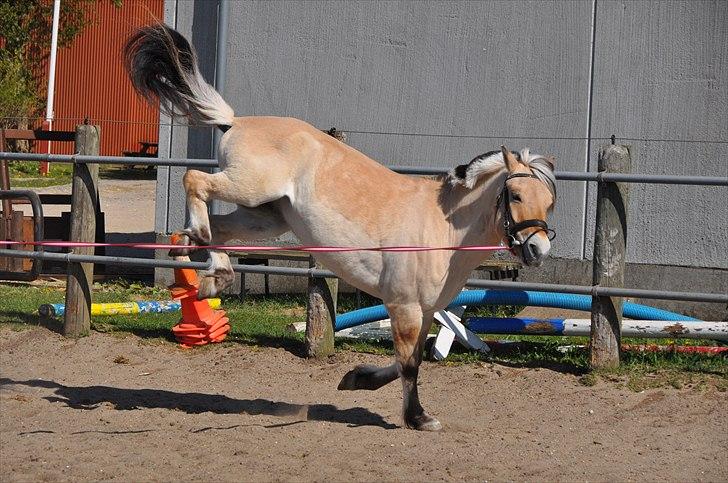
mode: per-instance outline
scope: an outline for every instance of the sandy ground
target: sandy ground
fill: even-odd
[[[155,205],[154,206],[156,180],[125,180],[103,179],[99,183],[99,197],[101,201],[101,208],[106,214],[105,220],[107,233],[135,233],[154,232],[154,227]],[[39,188],[33,190],[42,194],[71,194],[71,184]],[[69,211],[69,207],[62,205],[44,205],[44,212],[45,216],[60,216],[62,212]],[[20,205],[14,209],[23,209],[27,214],[31,213],[30,207]]]
[[[593,387],[580,386],[576,375],[549,370],[484,364],[459,366],[425,363],[421,372],[420,393],[424,406],[444,424],[441,433],[420,433],[400,427],[401,392],[398,382],[374,392],[339,392],[335,387],[344,373],[357,363],[387,364],[389,358],[344,352],[322,362],[302,359],[282,349],[252,347],[232,344],[186,351],[169,344],[97,333],[79,340],[68,340],[42,327],[18,332],[0,328],[0,457],[3,481],[74,481],[85,480],[150,481],[432,481],[437,480],[604,481],[728,481],[728,395],[714,390],[662,389],[635,393],[604,381]]]

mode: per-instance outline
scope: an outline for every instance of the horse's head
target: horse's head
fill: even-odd
[[[459,166],[449,174],[450,183],[472,189],[486,179],[491,179],[497,173],[505,172],[500,185],[487,184],[500,191],[495,204],[495,217],[501,238],[526,265],[537,266],[541,264],[550,250],[555,231],[548,228],[546,221],[548,213],[553,209],[556,198],[554,169],[554,157],[531,154],[527,148],[518,153],[512,152],[502,146],[500,151],[493,151],[477,157],[468,164]]]
[[[522,260],[527,265],[540,265],[550,250],[555,233],[546,223],[547,216],[553,208],[556,199],[555,180],[553,172],[554,158],[530,154],[526,148],[517,156],[502,145],[501,153],[508,172],[498,199],[504,238],[508,245]]]

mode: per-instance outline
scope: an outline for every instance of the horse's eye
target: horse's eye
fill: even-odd
[[[517,202],[519,203],[522,201],[520,195],[517,193],[511,193],[511,199],[513,202]]]

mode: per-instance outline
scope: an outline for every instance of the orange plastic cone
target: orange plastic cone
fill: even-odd
[[[188,348],[194,346],[223,341],[230,329],[229,320],[223,310],[215,310],[210,307],[207,300],[197,300],[198,282],[196,271],[192,269],[175,269],[175,284],[170,287],[172,298],[180,300],[182,316],[178,324],[172,328],[175,337],[182,347]],[[173,245],[178,242],[178,238],[173,235],[172,240]],[[189,260],[189,257],[176,257],[176,259]]]

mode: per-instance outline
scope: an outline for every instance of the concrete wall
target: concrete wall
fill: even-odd
[[[634,148],[633,171],[638,173],[728,176],[728,38],[728,1],[646,2],[599,2],[597,8],[594,67],[592,135],[622,138],[719,141],[723,143],[625,140]],[[651,185],[632,185],[630,196],[628,254],[627,261],[635,263],[728,268],[728,188]],[[590,258],[594,231],[592,223],[586,223],[586,255]],[[589,185],[589,222],[593,222],[595,185]],[[596,169],[596,159],[591,159],[590,169]]]
[[[557,170],[595,170],[597,148],[611,135],[634,148],[633,172],[728,176],[728,1],[564,1],[413,2],[355,1],[231,2],[226,86],[223,95],[239,115],[297,116],[323,129],[334,127],[348,132],[348,143],[384,164],[435,166],[455,166],[504,143],[515,150],[529,145],[532,151],[557,155]],[[728,190],[721,188],[632,185],[627,262],[637,264],[715,268],[723,281],[728,275]],[[580,261],[592,257],[595,184],[559,182],[559,199],[552,225],[560,232],[552,254],[557,258]],[[216,2],[166,0],[165,20],[191,39],[200,54],[206,79],[214,78]],[[182,227],[185,215],[179,168],[160,169],[156,230],[163,233]],[[211,131],[164,127],[160,152],[174,156],[210,157]]]

